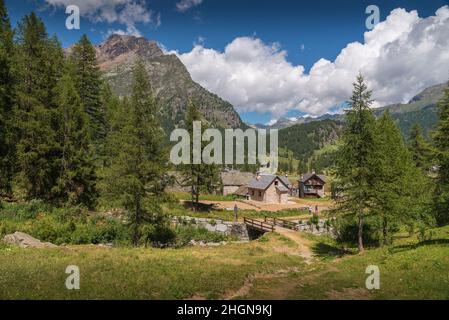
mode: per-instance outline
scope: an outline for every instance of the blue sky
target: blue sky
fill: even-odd
[[[66,14],[63,6],[50,6],[49,3],[57,4],[76,3],[78,1],[54,0],[6,0],[13,25],[24,15],[34,10],[43,18],[50,34],[56,33],[64,47],[71,45],[84,33],[88,34],[94,43],[101,43],[111,30],[125,30],[130,24],[144,37],[155,40],[164,45],[167,50],[174,50],[180,54],[186,54],[183,60],[190,71],[196,68],[188,58],[195,44],[222,54],[226,47],[236,39],[246,37],[259,40],[264,45],[269,46],[276,42],[276,50],[285,52],[284,61],[293,67],[304,66],[303,72],[306,76],[314,64],[322,58],[333,62],[348,44],[354,42],[364,43],[365,21],[368,15],[364,12],[368,5],[374,4],[379,7],[382,22],[395,8],[404,8],[407,12],[417,10],[421,19],[434,15],[437,10],[449,2],[442,0],[422,1],[416,0],[398,1],[394,0],[380,1],[351,0],[333,1],[320,1],[216,0],[191,0],[190,4],[196,4],[185,10],[180,10],[178,5],[181,0],[154,0],[150,1],[132,0],[118,0],[122,3],[135,3],[145,8],[148,20],[131,17],[131,22],[118,19],[107,21],[93,22],[101,13],[81,16],[81,29],[69,31],[65,27]],[[321,108],[303,108],[296,105],[305,99],[301,96],[294,103],[286,103],[285,109],[271,107],[263,101],[248,99],[244,102],[230,100],[236,106],[245,121],[265,123],[281,116],[296,116],[306,114],[317,115],[326,111],[332,111],[336,104]],[[205,77],[201,78],[201,73],[191,72],[194,79],[211,90],[229,99],[230,90],[223,90],[209,86]],[[105,0],[84,0],[101,5]],[[272,102],[282,105],[286,99]],[[118,11],[122,8],[118,6],[113,8]],[[437,79],[431,79],[426,84]]]

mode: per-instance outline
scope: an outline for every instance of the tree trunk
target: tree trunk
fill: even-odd
[[[388,221],[386,217],[383,217],[383,241],[384,245],[388,245],[389,244],[388,235]]]
[[[363,216],[361,215],[359,215],[358,222],[358,246],[359,252],[363,252],[364,251],[363,238]]]
[[[132,241],[134,246],[137,247],[139,243],[140,235],[139,236],[140,217],[140,213],[141,207],[139,194],[135,196],[136,205],[135,220],[133,228],[133,232]]]

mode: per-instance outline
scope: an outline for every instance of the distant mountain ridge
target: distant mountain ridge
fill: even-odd
[[[176,55],[164,53],[155,41],[151,41],[144,38],[124,35],[111,35],[104,43],[96,46],[97,57],[100,68],[114,92],[121,96],[130,95],[131,91],[133,65],[138,58],[142,59],[149,74],[152,88],[162,107],[162,126],[169,131],[183,124],[186,110],[189,100],[194,101],[205,118],[214,126],[220,128],[245,128],[246,126],[231,104],[210,92],[197,83],[193,81],[187,69]]]
[[[374,109],[375,116],[378,117],[387,110],[389,111],[399,127],[404,136],[407,136],[412,126],[417,123],[422,127],[425,134],[428,134],[430,130],[434,127],[438,120],[437,102],[442,98],[444,89],[448,85],[444,83],[427,88],[415,96],[407,104],[394,104],[379,108]],[[287,118],[281,118],[274,124],[270,126],[258,124],[255,127],[267,129],[269,128],[278,129],[283,129],[302,124],[325,120],[344,121],[346,115],[342,114],[327,114],[317,117],[300,117],[295,120]]]

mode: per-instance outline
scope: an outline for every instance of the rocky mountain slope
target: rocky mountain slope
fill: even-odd
[[[98,62],[105,78],[116,93],[122,96],[130,95],[131,90],[132,68],[136,59],[141,58],[145,65],[149,74],[152,87],[162,107],[163,128],[170,130],[182,124],[185,117],[185,113],[189,99],[196,102],[200,110],[205,117],[213,126],[221,128],[231,128],[245,127],[240,117],[231,104],[223,100],[215,94],[211,93],[192,80],[188,71],[175,54],[165,54],[159,47],[156,42],[132,36],[112,35],[103,43],[96,46]]]

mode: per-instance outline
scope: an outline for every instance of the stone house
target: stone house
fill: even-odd
[[[250,200],[257,201],[265,203],[273,203],[286,204],[288,201],[288,196],[290,192],[291,186],[289,181],[286,176],[282,176],[267,174],[258,174],[248,183],[248,196]]]
[[[327,179],[325,175],[319,175],[314,172],[310,173],[307,173],[301,176],[299,180],[299,197],[302,198],[311,198],[309,197],[321,198],[325,197],[325,186]]]
[[[233,194],[240,188],[246,186],[253,178],[255,174],[248,172],[241,172],[237,170],[230,170],[221,172],[222,193],[224,196],[228,195]]]

